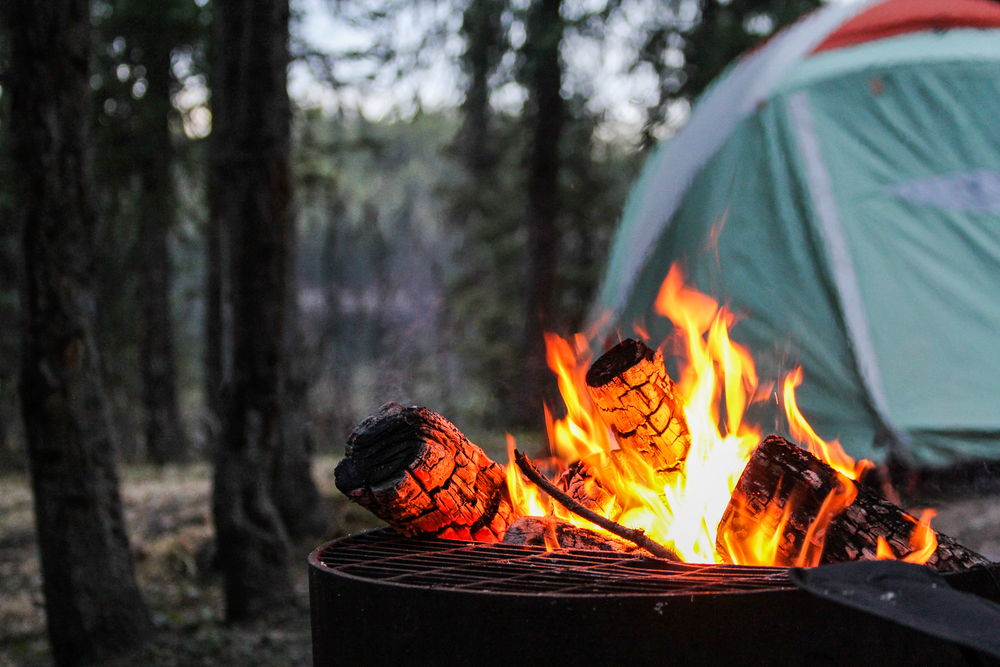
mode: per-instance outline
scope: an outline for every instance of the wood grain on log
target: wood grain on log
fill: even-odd
[[[553,540],[559,549],[577,549],[610,551],[622,553],[639,553],[645,555],[652,555],[644,549],[617,537],[585,528],[578,527],[554,517],[541,517],[527,516],[519,519],[512,524],[503,539],[506,544],[533,546],[546,546],[548,537],[550,544]]]
[[[616,521],[622,513],[622,508],[613,494],[601,484],[597,477],[593,475],[592,468],[583,461],[577,461],[569,466],[555,482],[556,487],[563,491],[569,496],[586,508],[610,519]]]
[[[717,550],[724,561],[733,562],[726,542],[740,543],[763,525],[769,534],[774,534],[780,525],[782,534],[778,540],[776,565],[795,566],[808,536],[811,549],[820,550],[819,564],[858,560],[875,560],[878,537],[884,538],[900,558],[911,551],[910,538],[917,521],[897,506],[882,499],[866,488],[855,484],[857,495],[848,507],[834,516],[824,530],[808,531],[821,510],[824,501],[840,484],[852,482],[806,451],[778,436],[771,435],[759,445],[739,480],[719,526]],[[950,537],[937,533],[938,547],[926,564],[941,571],[960,570],[990,562],[986,558],[961,546]]]
[[[405,535],[432,534],[447,538],[495,542],[501,540],[508,527],[517,517],[508,495],[504,467],[494,462],[445,418],[427,409],[388,403],[377,414],[364,420],[347,440],[347,457],[334,470],[337,488]]]
[[[589,391],[605,420],[614,431],[621,447],[633,451],[661,474],[677,470],[688,454],[691,440],[683,414],[681,399],[664,366],[662,354],[655,352],[639,340],[626,339],[599,358],[588,371],[586,378]]]

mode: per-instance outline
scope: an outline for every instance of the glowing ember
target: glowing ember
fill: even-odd
[[[629,448],[618,449],[616,439],[588,394],[585,375],[592,362],[590,339],[578,333],[571,341],[546,333],[549,366],[556,375],[567,415],[555,420],[546,407],[546,423],[552,452],[564,465],[583,460],[593,480],[613,495],[622,514],[614,519],[625,527],[642,529],[652,539],[674,551],[685,561],[711,563],[721,559],[716,552],[718,526],[741,474],[762,437],[759,429],[742,421],[749,402],[770,396],[771,384],[759,390],[754,361],[746,350],[731,340],[728,333],[736,318],[726,307],[685,284],[676,264],[665,279],[655,303],[656,312],[670,319],[683,342],[685,352],[677,385],[691,442],[689,453],[676,470],[658,471]],[[795,400],[795,388],[803,381],[800,367],[784,379],[783,400],[791,432],[811,453],[837,470],[839,484],[826,498],[795,563],[811,567],[820,561],[826,528],[834,517],[853,502],[857,494],[854,481],[872,464],[867,461],[854,462],[836,441],[824,442],[802,417]],[[789,502],[780,515],[767,517],[755,534],[721,536],[730,560],[739,564],[772,565],[793,503]],[[506,475],[512,502],[523,514],[537,516],[554,515],[577,526],[602,530],[551,502],[539,489],[522,477],[512,459]],[[935,552],[934,533],[922,520],[915,530],[913,550],[905,559],[927,558]],[[888,544],[879,556],[892,557]],[[515,441],[508,435],[508,446],[512,453]],[[644,327],[634,326],[647,339]]]

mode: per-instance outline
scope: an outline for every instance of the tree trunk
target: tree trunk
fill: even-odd
[[[526,41],[523,47],[524,63],[524,78],[529,94],[527,109],[531,124],[532,144],[528,167],[528,257],[529,261],[526,345],[526,378],[522,408],[527,423],[541,423],[541,406],[554,384],[548,373],[543,333],[553,327],[557,268],[558,233],[556,224],[559,211],[558,180],[560,164],[559,145],[564,122],[564,106],[561,94],[562,69],[560,53],[564,27],[561,11],[561,0],[534,0],[529,7],[526,25]]]
[[[225,314],[229,303],[226,277],[228,253],[224,252],[226,235],[222,227],[224,222],[218,213],[215,193],[220,186],[215,180],[215,173],[210,173],[208,178],[210,207],[209,217],[206,233],[206,281],[205,348],[204,357],[208,439],[210,452],[217,450],[223,412],[223,388],[226,383],[227,373],[224,346],[226,339]]]
[[[273,498],[290,537],[294,539],[322,534],[327,524],[320,493],[312,476],[311,467],[312,441],[308,426],[309,418],[308,391],[313,378],[312,368],[318,363],[307,347],[297,297],[297,275],[293,250],[289,265],[286,315],[288,319],[286,324],[285,353],[282,372],[282,421],[280,439],[272,474]]]
[[[114,455],[93,333],[94,219],[84,165],[89,76],[90,38],[89,7],[87,0],[59,0],[44,3],[16,0],[10,2],[12,51],[11,67],[12,123],[18,177],[17,205],[23,232],[25,278],[22,302],[25,320],[21,396],[29,452],[49,637],[57,665],[71,665],[98,661],[137,648],[151,635],[152,624],[136,583],[120,500]]]
[[[170,300],[171,271],[168,238],[176,207],[171,172],[173,150],[168,121],[171,110],[170,90],[171,44],[153,34],[147,34],[146,48],[150,66],[147,73],[148,87],[148,108],[144,119],[148,124],[145,143],[141,147],[138,171],[141,180],[139,234],[138,240],[140,257],[139,293],[143,316],[143,337],[141,349],[141,368],[143,377],[147,451],[154,462],[160,464],[185,460],[187,452],[186,439],[182,426],[177,400]]]
[[[489,81],[501,59],[504,51],[502,18],[505,0],[471,0],[464,11],[461,33],[466,38],[466,49],[461,58],[461,65],[469,81],[461,108],[463,121],[456,143],[456,147],[474,183],[479,186],[489,175],[496,163],[496,154],[491,142],[490,125],[491,114]]]
[[[223,402],[222,436],[216,450],[213,503],[220,560],[224,570],[227,619],[240,620],[256,617],[291,598],[289,539],[271,495],[271,473],[280,439],[281,417],[280,383],[284,334],[287,260],[292,227],[290,217],[291,184],[289,171],[290,111],[287,87],[289,5],[285,0],[235,0],[214,5],[212,166],[214,209],[228,242],[232,317],[232,383]]]

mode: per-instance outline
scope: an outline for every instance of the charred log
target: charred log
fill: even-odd
[[[681,399],[666,371],[662,355],[636,340],[626,339],[599,358],[588,371],[586,378],[589,391],[605,420],[614,431],[621,447],[632,451],[661,473],[667,473],[677,470],[688,454],[691,439],[683,414]]]
[[[550,481],[539,473],[528,458],[522,453],[515,449],[514,454],[515,462],[523,474],[553,499],[569,511],[578,516],[623,539],[627,540],[648,551],[658,557],[677,562],[682,561],[673,551],[647,537],[642,529],[627,528],[583,506],[558,488]]]
[[[806,451],[778,436],[770,435],[757,448],[737,484],[718,530],[717,551],[727,562],[732,562],[731,549],[736,550],[751,535],[763,528],[767,535],[781,534],[776,543],[777,552],[774,564],[787,566],[822,564],[858,560],[876,560],[878,537],[886,540],[896,555],[902,556],[911,552],[910,538],[918,522],[899,507],[880,498],[867,488],[857,485]],[[950,537],[937,533],[937,548],[926,564],[941,571],[962,570],[989,562],[986,558],[961,546]],[[828,523],[821,521],[813,525],[817,518],[831,508],[823,502],[846,485],[854,485],[857,495],[847,507],[833,514]],[[813,556],[804,560],[801,555],[810,551]]]
[[[544,517],[526,516],[515,521],[508,529],[502,542],[506,544],[533,546],[549,546],[562,549],[577,549],[609,551],[623,553],[637,553],[652,555],[631,543],[611,535],[603,534],[590,529],[578,527],[554,517]]]
[[[569,466],[556,481],[556,487],[584,507],[612,520],[617,520],[622,513],[622,509],[613,493],[606,489],[593,473],[593,469],[583,461],[577,461]]]
[[[335,469],[336,486],[344,493],[405,535],[432,534],[447,538],[498,542],[517,517],[507,491],[504,468],[490,459],[445,418],[427,409],[388,403],[378,413],[365,419],[350,436],[347,443],[347,456]]]

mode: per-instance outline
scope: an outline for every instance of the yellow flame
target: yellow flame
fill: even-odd
[[[551,453],[565,465],[582,460],[595,480],[614,497],[621,514],[614,519],[629,528],[641,528],[649,537],[673,550],[686,562],[717,562],[717,527],[731,499],[733,490],[762,436],[757,428],[743,422],[748,403],[769,398],[774,384],[759,383],[753,360],[748,351],[731,340],[729,330],[736,318],[724,305],[686,285],[676,264],[665,278],[654,304],[657,313],[671,320],[681,349],[678,390],[691,440],[689,453],[677,472],[661,475],[631,449],[618,449],[616,440],[591,400],[584,378],[592,360],[590,343],[597,330],[568,340],[551,333],[545,335],[548,365],[555,374],[567,414],[557,419],[545,406],[546,424]],[[814,566],[821,558],[827,524],[855,499],[857,491],[854,481],[870,463],[853,461],[836,441],[824,442],[802,417],[795,400],[795,389],[803,379],[798,367],[784,380],[784,404],[793,436],[840,473],[838,485],[825,500],[794,562]],[[783,509],[773,509],[746,534],[724,534],[719,541],[730,560],[743,564],[768,565],[776,563],[794,502],[790,497]],[[597,528],[551,502],[541,491],[522,477],[512,459],[506,475],[511,499],[522,515],[554,516],[578,526]],[[637,323],[634,328],[648,339],[646,328]],[[508,435],[508,447],[513,452],[514,440]]]

